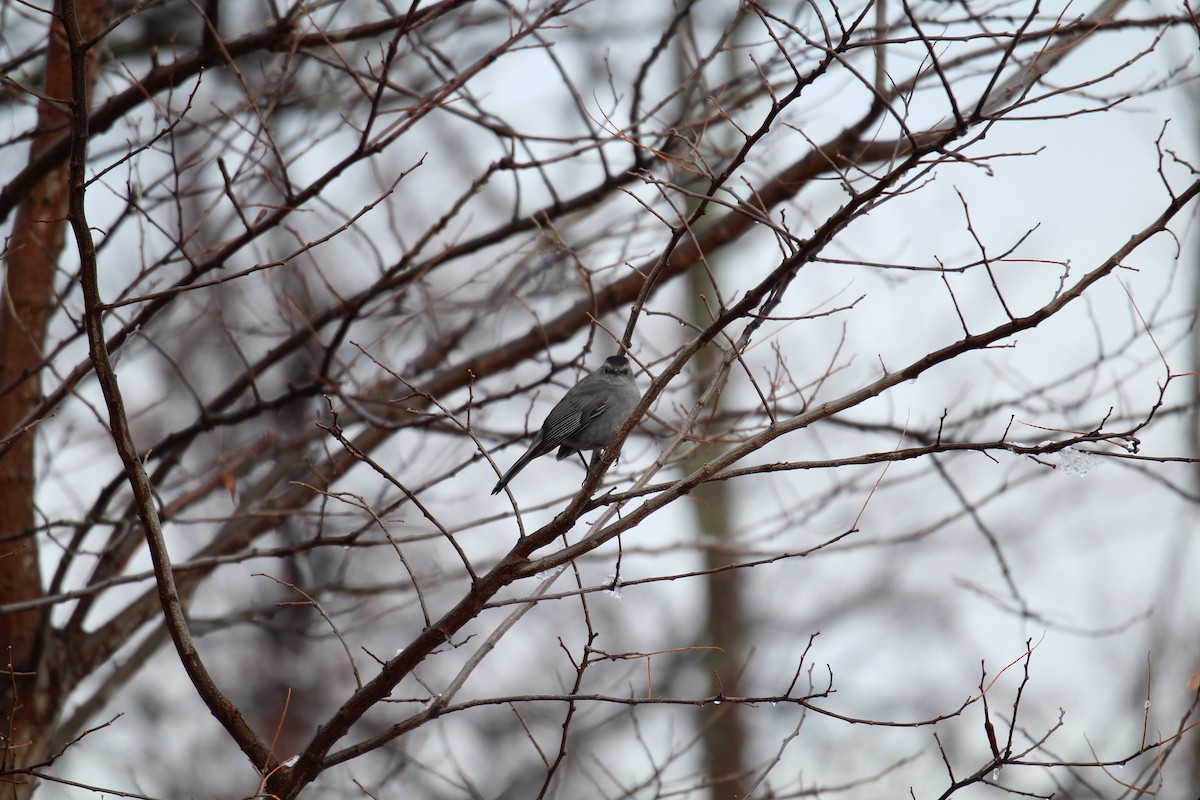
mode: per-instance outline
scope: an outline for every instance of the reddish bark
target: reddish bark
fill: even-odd
[[[68,164],[53,169],[19,206],[9,247],[0,298],[0,439],[16,438],[11,451],[0,464],[0,605],[36,599],[42,592],[37,536],[35,434],[37,421],[27,419],[42,395],[41,375],[47,326],[55,308],[55,279],[67,229],[68,197]],[[50,732],[41,722],[57,713],[56,693],[44,674],[44,642],[40,636],[42,612],[36,610],[0,615],[0,647],[5,667],[14,671],[13,681],[5,681],[4,713],[12,727],[6,734],[5,766],[40,760],[46,747],[37,734]],[[57,3],[44,70],[45,79],[38,107],[37,131],[31,142],[31,160],[70,129],[71,63]],[[80,25],[89,37],[100,31],[106,18],[105,0],[82,0],[77,7]],[[89,71],[89,96],[94,77],[94,65]],[[95,50],[87,58],[94,62]]]

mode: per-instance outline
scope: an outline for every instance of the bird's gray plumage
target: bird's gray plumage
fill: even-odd
[[[624,423],[640,399],[628,360],[623,356],[614,356],[607,359],[599,369],[585,377],[572,387],[550,412],[527,450],[500,479],[490,494],[497,494],[531,461],[558,448],[557,461],[581,451],[603,449],[612,441],[618,428]]]

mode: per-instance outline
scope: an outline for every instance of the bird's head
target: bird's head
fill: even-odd
[[[632,374],[629,362],[626,357],[618,355],[607,358],[602,367],[603,372],[607,375],[616,376],[631,377]]]

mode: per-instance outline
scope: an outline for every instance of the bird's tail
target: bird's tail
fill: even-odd
[[[491,495],[495,495],[501,492],[516,475],[531,461],[539,454],[535,448],[530,448],[506,471],[491,491]]]

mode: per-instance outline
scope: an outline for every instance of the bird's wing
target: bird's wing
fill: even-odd
[[[548,415],[542,427],[544,452],[548,452],[558,446],[565,440],[573,436],[607,407],[607,401],[602,398],[593,399],[580,409],[570,398],[564,398]]]
[[[585,426],[594,419],[603,413],[608,406],[608,400],[604,398],[597,398],[586,405],[580,412],[580,428]]]

